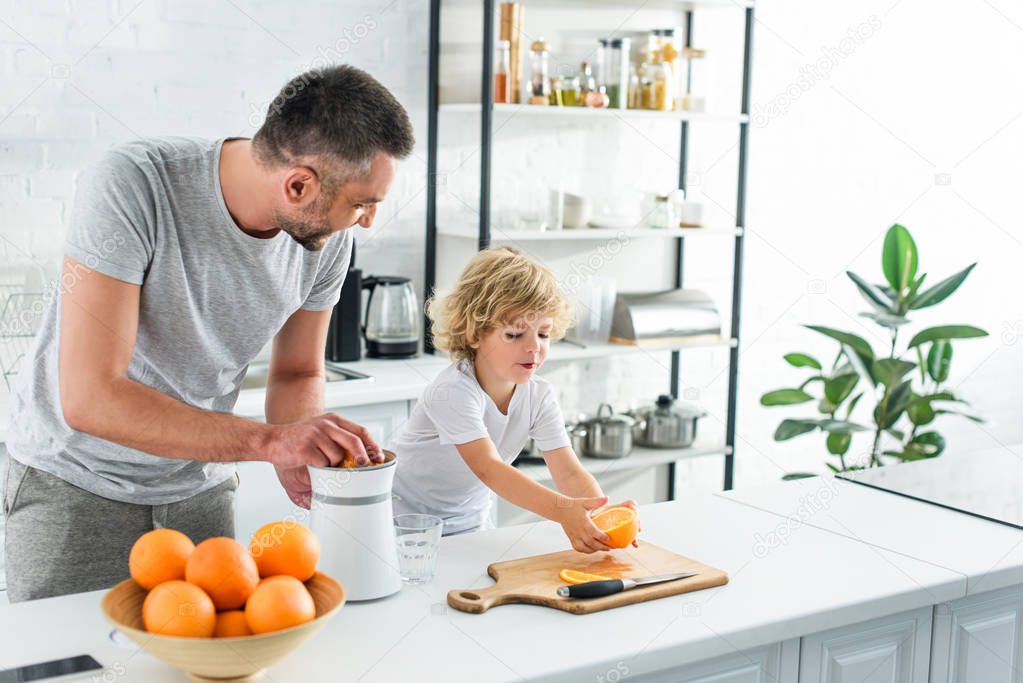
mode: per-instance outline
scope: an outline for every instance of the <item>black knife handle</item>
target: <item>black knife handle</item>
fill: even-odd
[[[619,579],[603,580],[593,581],[572,585],[568,587],[568,597],[573,598],[594,598],[612,595],[624,591],[624,582]]]

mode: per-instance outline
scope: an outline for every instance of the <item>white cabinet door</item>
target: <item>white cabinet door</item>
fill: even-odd
[[[632,683],[798,683],[799,643],[798,638],[784,642],[723,656],[677,669],[638,677],[627,676],[628,671],[609,672],[607,676],[597,678],[597,683],[617,683],[618,679]]]
[[[934,639],[932,657],[932,683],[1023,683],[1021,656],[1023,649],[1023,587],[1016,586],[996,591],[970,596],[954,602],[938,605],[935,609]]]
[[[237,465],[240,482],[236,497],[236,516],[235,537],[245,545],[262,525],[272,521],[290,519],[309,525],[309,511],[294,505],[290,500],[278,481],[275,470],[269,463],[257,462],[242,462]],[[408,417],[408,401],[398,401],[380,404],[339,409],[334,410],[344,417],[367,427],[374,438],[383,446]]]
[[[912,611],[831,630],[804,637],[801,642],[799,683],[928,683],[932,618],[932,607]]]

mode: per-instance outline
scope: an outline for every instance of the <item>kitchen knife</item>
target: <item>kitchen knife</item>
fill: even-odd
[[[683,579],[698,575],[700,572],[693,571],[652,576],[634,579],[613,579],[593,581],[557,588],[557,593],[560,597],[579,598],[592,598],[608,596],[642,586]]]

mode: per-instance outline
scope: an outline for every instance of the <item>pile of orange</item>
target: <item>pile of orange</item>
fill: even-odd
[[[315,603],[304,583],[314,575],[320,552],[319,541],[309,529],[295,522],[282,521],[268,524],[257,531],[248,548],[233,539],[225,537],[210,538],[196,545],[184,533],[171,529],[158,529],[143,534],[133,545],[129,558],[129,571],[136,583],[148,592],[142,607],[143,624],[149,633],[186,637],[233,637],[265,633],[293,627],[310,621],[316,617]]]

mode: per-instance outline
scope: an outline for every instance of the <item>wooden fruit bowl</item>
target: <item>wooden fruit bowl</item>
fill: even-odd
[[[249,680],[291,652],[325,626],[344,604],[345,599],[344,590],[338,581],[318,571],[305,585],[313,598],[316,608],[316,618],[308,623],[279,631],[256,635],[226,638],[191,638],[151,634],[144,630],[141,611],[147,592],[131,579],[125,580],[110,590],[102,599],[101,607],[106,619],[136,644],[153,656],[183,671],[194,681],[216,681],[220,683],[234,683]]]

